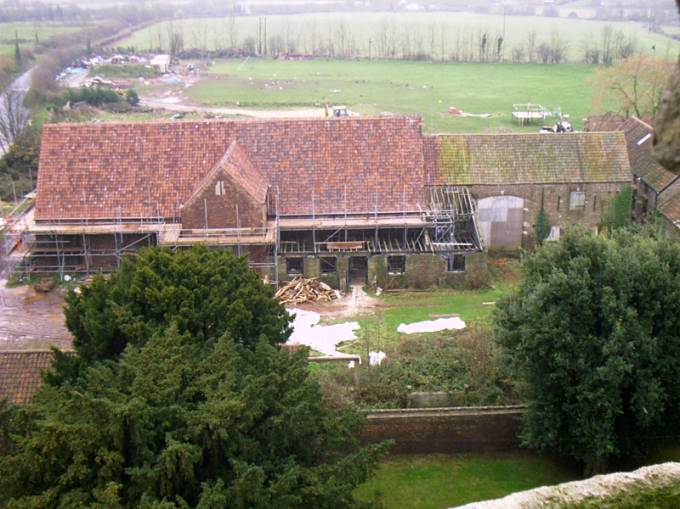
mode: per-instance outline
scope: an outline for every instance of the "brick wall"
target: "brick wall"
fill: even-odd
[[[398,454],[409,453],[425,454],[432,453],[498,452],[520,448],[520,442],[518,437],[521,427],[521,417],[524,411],[522,406],[511,407],[485,407],[406,410],[394,410],[372,411],[367,414],[367,425],[361,437],[364,443],[377,443],[391,438],[396,442],[389,452]]]
[[[218,172],[203,188],[199,194],[182,207],[181,212],[182,228],[187,229],[216,228],[261,227],[266,226],[266,205],[258,203],[247,193],[222,174]],[[218,181],[223,182],[224,192],[221,196],[216,193],[216,186]],[[207,225],[206,222],[206,208],[207,210]],[[237,207],[238,209],[238,223],[237,220]]]

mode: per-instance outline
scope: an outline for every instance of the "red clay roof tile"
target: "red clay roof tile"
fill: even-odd
[[[417,209],[422,200],[425,177],[420,119],[408,117],[387,118],[251,120],[77,124],[45,125],[43,132],[35,218],[39,220],[142,218],[151,217],[177,217],[179,209],[223,156],[234,140],[270,185],[272,193],[278,198],[278,212],[282,215],[336,214],[378,211],[387,212]]]
[[[0,351],[0,400],[5,399],[14,404],[25,404],[30,402],[34,394],[42,384],[42,372],[50,368],[53,360],[53,353],[49,350],[18,350],[14,351]]]

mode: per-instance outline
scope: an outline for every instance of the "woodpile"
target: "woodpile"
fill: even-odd
[[[283,286],[276,292],[275,297],[283,304],[300,304],[306,302],[329,302],[340,297],[339,291],[333,289],[328,285],[320,281],[316,278],[306,278],[298,276]]]

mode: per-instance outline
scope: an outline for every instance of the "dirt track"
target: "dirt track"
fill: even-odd
[[[237,115],[255,118],[317,118],[322,117],[326,114],[323,108],[280,109],[266,110],[242,108],[231,108],[200,106],[188,104],[181,102],[174,102],[161,99],[145,96],[140,98],[140,105],[153,108],[186,113],[190,112],[209,113],[223,115]]]

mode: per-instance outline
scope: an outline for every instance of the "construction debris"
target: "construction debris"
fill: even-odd
[[[275,297],[283,304],[300,304],[306,302],[329,302],[340,297],[340,293],[316,278],[306,278],[298,276],[283,286],[276,292]]]

